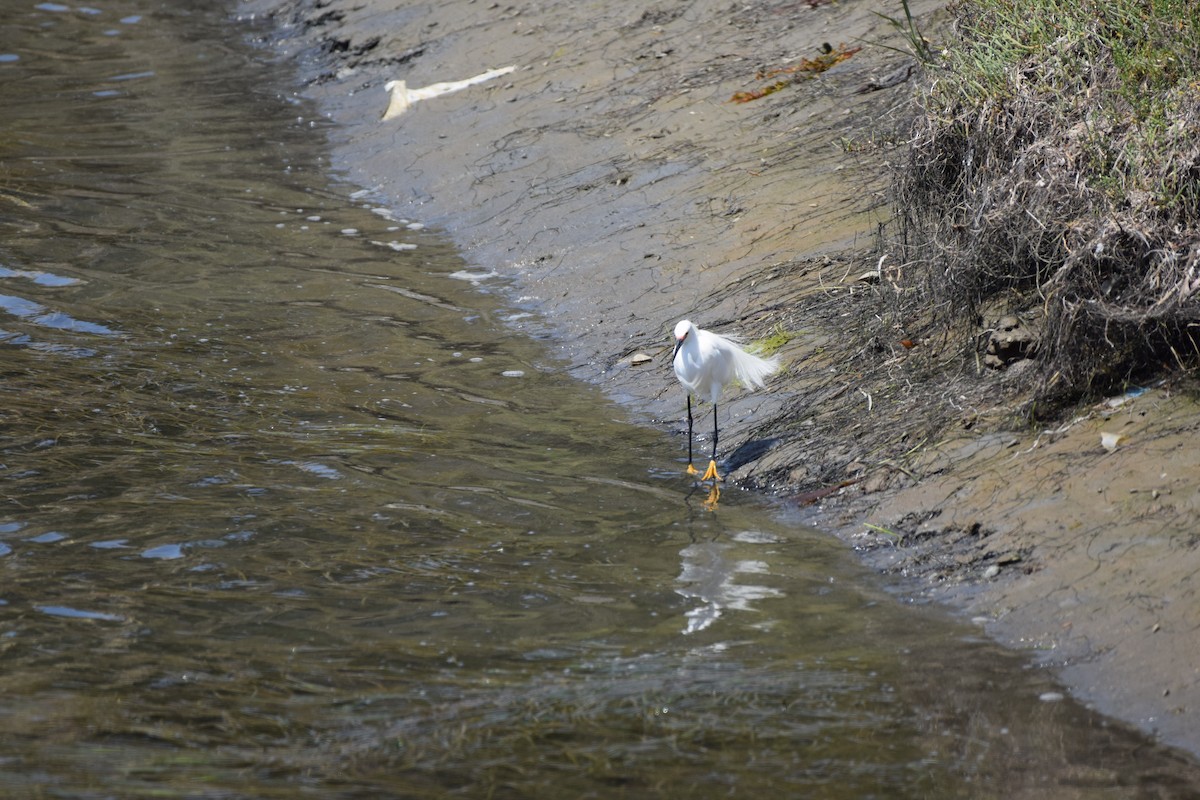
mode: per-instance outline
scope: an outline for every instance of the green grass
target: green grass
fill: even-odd
[[[1014,102],[1038,102],[1056,110],[1048,118],[1079,124],[1089,173],[1115,202],[1135,199],[1146,192],[1157,206],[1166,209],[1196,202],[1195,176],[1172,167],[1193,138],[1200,110],[1200,7],[1192,0],[975,0],[955,5],[962,42],[946,50],[931,96],[930,111],[951,115],[965,108],[999,110]]]
[[[762,356],[768,356],[774,354],[785,346],[799,334],[794,331],[785,330],[781,325],[776,325],[770,334],[751,343],[750,348],[756,353]]]
[[[930,41],[926,38],[912,14],[908,0],[901,0],[903,18],[876,11],[872,12],[889,23],[905,39],[908,52],[924,64],[931,64],[936,58],[936,50]],[[874,45],[899,52],[904,54],[904,50],[873,41]]]
[[[962,352],[973,362],[979,316],[991,309],[1027,313],[1042,320],[1036,344],[1038,369],[1023,380],[1037,384],[1035,401],[1104,392],[1173,364],[1185,368],[1200,365],[1200,288],[1195,279],[1200,257],[1193,245],[1200,237],[1200,3],[1192,0],[955,0],[949,8],[955,23],[938,58],[925,66],[925,83],[917,100],[907,163],[897,171],[894,188],[899,248],[921,309],[901,308],[909,316],[925,312],[931,326],[964,333]]]

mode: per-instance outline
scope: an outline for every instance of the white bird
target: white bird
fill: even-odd
[[[722,480],[717,471],[716,459],[718,438],[717,405],[724,386],[735,379],[749,389],[765,388],[765,379],[778,370],[779,365],[777,357],[763,358],[744,351],[733,339],[696,327],[690,320],[681,320],[674,329],[676,343],[673,359],[674,373],[687,391],[688,431],[689,454],[687,472],[692,475],[700,474],[692,465],[692,445],[693,423],[691,401],[692,395],[713,404],[713,425],[712,456],[707,470],[700,480]]]

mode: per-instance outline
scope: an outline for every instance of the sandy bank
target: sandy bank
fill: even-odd
[[[1200,753],[1200,620],[1196,434],[1200,411],[1167,384],[1092,407],[1049,428],[1002,430],[1008,401],[1001,374],[982,374],[971,397],[949,394],[936,378],[906,370],[903,330],[884,337],[871,352],[852,351],[845,326],[860,324],[871,302],[871,285],[855,281],[888,247],[876,231],[890,216],[886,162],[898,157],[888,137],[903,119],[907,84],[872,90],[904,64],[903,39],[864,2],[740,5],[706,2],[629,6],[596,2],[534,4],[290,2],[255,0],[244,11],[272,17],[282,31],[278,49],[302,59],[306,93],[335,121],[336,168],[408,217],[448,230],[472,262],[510,282],[520,303],[540,313],[524,324],[551,338],[578,376],[600,383],[646,418],[677,431],[682,401],[667,367],[669,331],[679,317],[756,336],[779,330],[791,336],[780,352],[788,367],[766,393],[731,398],[726,405],[730,450],[750,440],[771,445],[742,451],[733,478],[806,504],[816,524],[838,531],[881,567],[910,575],[930,594],[985,620],[992,634],[1055,665],[1082,699]],[[826,72],[749,103],[730,103],[732,95],[771,84],[757,73],[820,56],[825,45],[863,48]],[[402,78],[415,88],[510,65],[513,73],[414,105],[383,123],[388,81]],[[959,421],[948,430],[913,426],[924,415],[944,417],[952,410]],[[933,29],[941,3],[931,0],[912,8]],[[1112,453],[1099,445],[1104,431],[1125,436]],[[655,357],[647,368],[629,365],[635,352]],[[871,432],[912,429],[911,439]]]

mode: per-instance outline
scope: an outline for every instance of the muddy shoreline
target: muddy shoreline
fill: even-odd
[[[980,370],[961,394],[934,371],[911,368],[904,330],[875,337],[868,353],[848,326],[869,324],[874,284],[862,279],[887,252],[889,164],[899,161],[910,83],[884,84],[910,64],[899,32],[864,3],[788,3],[750,8],[710,2],[621,7],[595,2],[538,4],[326,2],[255,0],[239,7],[243,15],[266,19],[275,49],[299,62],[304,94],[333,120],[334,169],[403,216],[450,234],[475,268],[532,314],[513,323],[551,342],[579,378],[598,383],[650,424],[680,431],[680,397],[667,365],[670,329],[680,317],[757,338],[775,334],[786,369],[764,394],[733,395],[723,408],[733,481],[774,494],[809,521],[846,539],[879,569],[909,577],[915,592],[963,610],[1003,643],[1037,654],[1083,700],[1193,753],[1200,753],[1200,598],[1199,463],[1191,443],[1200,425],[1200,410],[1173,378],[1112,398],[1096,398],[1050,426],[1018,425],[1003,374]],[[389,81],[402,79],[415,88],[512,65],[513,72],[449,95],[421,101],[385,122]],[[780,80],[765,73],[838,48],[852,56],[750,103],[729,100]],[[911,4],[921,24],[934,31],[946,15],[939,1]],[[1120,437],[1114,449],[1101,446],[1105,433]]]

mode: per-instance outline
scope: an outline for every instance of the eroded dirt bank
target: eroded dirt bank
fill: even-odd
[[[1090,703],[1200,753],[1200,527],[1197,523],[1200,409],[1170,381],[1078,408],[1073,416],[1048,426],[1018,427],[1005,374],[967,365],[956,376],[914,365],[921,352],[947,343],[910,340],[902,325],[881,326],[879,284],[860,279],[888,252],[888,160],[900,160],[895,134],[903,132],[908,83],[878,88],[909,73],[904,38],[865,0],[766,3],[666,2],[644,4],[255,0],[243,12],[273,18],[280,51],[301,58],[308,94],[335,120],[336,167],[404,217],[447,230],[482,274],[495,272],[536,315],[521,323],[553,339],[578,376],[600,383],[647,418],[678,431],[681,400],[667,364],[670,329],[678,318],[773,340],[788,367],[765,394],[733,395],[723,410],[735,481],[770,491],[853,543],[882,568],[910,575],[934,598],[964,607],[1002,641],[1035,651]],[[413,88],[513,65],[513,73],[414,105],[395,119],[381,120],[395,78]],[[822,73],[769,72],[839,53],[850,55]],[[794,78],[795,82],[750,103],[730,103],[731,96]],[[921,25],[936,31],[942,3],[912,3]],[[903,283],[903,265],[891,263],[879,278]],[[1111,451],[1101,445],[1102,432],[1121,436]],[[635,353],[653,358],[633,367]]]

